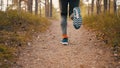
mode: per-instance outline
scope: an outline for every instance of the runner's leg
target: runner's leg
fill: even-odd
[[[62,33],[63,35],[67,35],[67,16],[68,4],[68,0],[59,0],[61,13],[61,17],[62,21],[61,19],[61,25]]]
[[[65,45],[68,44],[68,40],[67,31],[67,18],[68,4],[68,0],[59,0],[60,4],[61,16],[61,26],[63,39],[62,39],[61,43]]]
[[[69,0],[69,17],[73,12],[73,10],[75,7],[79,7],[80,0]]]

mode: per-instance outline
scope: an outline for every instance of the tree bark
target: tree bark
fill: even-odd
[[[7,1],[7,8],[8,6],[8,0]]]
[[[3,0],[1,0],[1,9],[2,11],[3,4]]]
[[[40,18],[41,16],[41,0],[39,0],[40,2],[40,7],[39,5],[40,9],[39,7],[40,11],[39,9],[40,13]]]
[[[34,0],[28,0],[28,12],[32,13],[32,7],[33,3],[32,5],[33,1]]]
[[[108,8],[107,9],[108,1],[109,0],[104,0],[104,12],[106,12]]]
[[[47,18],[47,0],[45,0],[45,15]]]
[[[110,10],[111,0],[109,0],[109,8],[108,9],[110,13]]]
[[[116,4],[116,0],[114,0],[114,13],[118,12],[117,11],[117,9],[116,6],[117,8]]]
[[[92,0],[91,11],[92,15],[94,12],[94,0]]]
[[[50,11],[49,16],[52,17],[52,0],[50,0],[50,9],[49,13]]]
[[[19,0],[18,3],[18,10],[21,11],[21,1],[23,0]]]
[[[38,15],[38,0],[35,0],[35,15]]]
[[[49,17],[49,0],[45,0],[45,16],[48,17]]]
[[[96,3],[97,14],[100,14],[101,10],[101,1],[103,0],[97,0]]]

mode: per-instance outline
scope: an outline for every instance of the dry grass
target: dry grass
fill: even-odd
[[[41,32],[43,32],[47,29],[50,24],[51,23],[47,20],[49,19],[38,17],[40,16],[36,16],[29,13],[23,12],[22,11],[18,13],[16,10],[11,10],[4,12],[0,11],[0,67],[4,68],[8,68],[9,67],[15,62],[12,61],[16,59],[13,57],[15,57],[14,53],[18,51],[16,50],[18,47],[25,46],[29,40],[30,42],[31,40],[32,39],[34,34]]]
[[[100,40],[105,41],[103,42],[107,44],[105,45],[112,46],[112,50],[113,54],[119,63],[120,59],[120,17],[117,16],[120,16],[120,15],[118,15],[106,13],[106,14],[95,15],[87,17],[87,15],[84,19],[84,25],[88,27],[86,28],[88,28],[92,29],[96,31],[96,38]]]
[[[101,41],[102,39],[107,45],[114,46],[112,47],[116,49],[113,49],[118,52],[120,57],[120,16],[119,18],[120,14],[118,15],[106,13],[107,14],[102,14],[98,15],[88,16],[84,17],[84,24],[88,27],[95,30],[97,33],[96,37],[97,35],[97,39],[98,37]]]

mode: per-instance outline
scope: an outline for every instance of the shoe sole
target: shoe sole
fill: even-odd
[[[79,7],[75,7],[73,10],[73,16],[74,14],[73,19],[73,24],[75,28],[75,29],[79,29],[81,26],[82,22],[82,18],[80,14],[80,8]]]
[[[68,45],[68,42],[59,42],[64,45]]]

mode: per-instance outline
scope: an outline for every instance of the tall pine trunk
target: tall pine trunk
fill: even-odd
[[[108,8],[107,9],[108,1],[109,0],[104,0],[104,12],[106,12]]]
[[[1,0],[1,9],[2,11],[3,4],[3,0]]]
[[[32,7],[33,3],[32,5],[33,1],[34,0],[28,0],[28,12],[32,13]]]
[[[52,0],[50,0],[50,9],[49,13],[50,11],[49,16],[52,17]]]
[[[7,0],[7,6],[8,8],[9,1]]]
[[[94,12],[94,0],[92,0],[91,11],[92,15]]]
[[[39,9],[40,13],[40,18],[42,13],[41,12],[41,0],[39,0],[40,2],[40,9],[39,7],[40,11]]]
[[[48,17],[49,17],[49,0],[45,0],[45,16]]]
[[[18,0],[18,10],[21,11],[21,1],[23,0]]]
[[[108,9],[110,13],[110,10],[111,0],[109,0],[109,5],[108,3],[109,8]]]
[[[45,0],[45,15],[47,18],[47,0]]]
[[[118,12],[117,11],[117,9],[116,6],[117,8],[116,4],[116,0],[114,0],[114,13]]]
[[[103,0],[97,0],[96,3],[97,14],[100,14],[101,10],[101,1]]]
[[[35,0],[35,15],[39,14],[38,13],[38,0]]]

